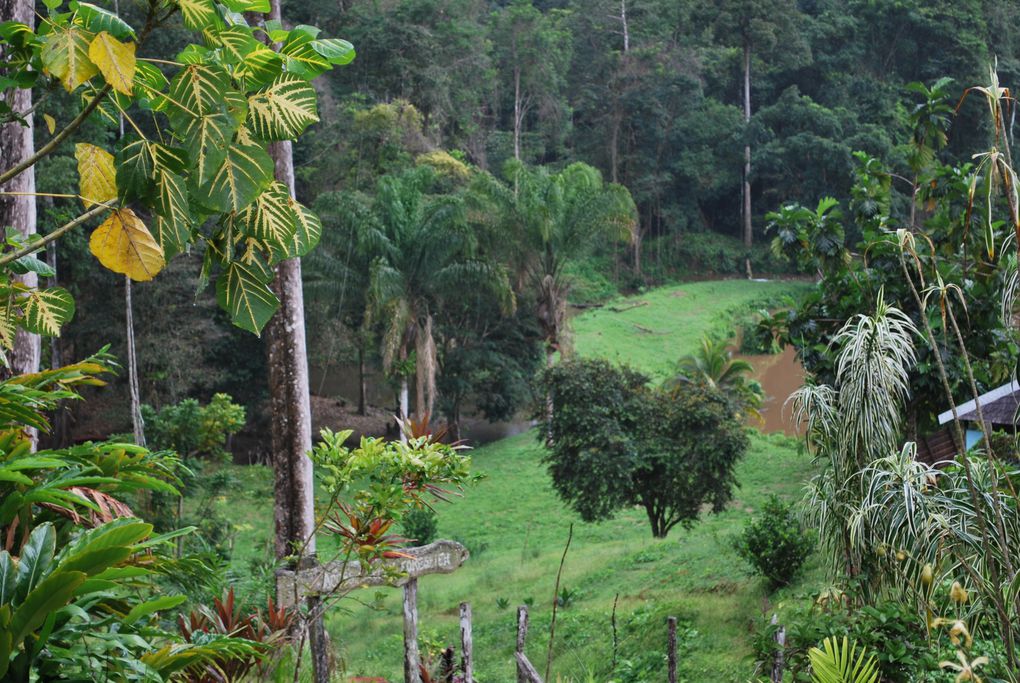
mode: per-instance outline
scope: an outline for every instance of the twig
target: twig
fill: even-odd
[[[62,235],[103,212],[117,207],[104,203],[97,205],[68,223],[54,230],[31,244],[9,253],[0,256],[0,266],[3,266],[42,249],[49,243],[57,239]]]
[[[547,653],[547,659],[544,678],[548,681],[550,675],[553,652],[558,601],[561,576],[568,551],[571,544],[573,532],[573,523],[571,523],[569,528],[568,537],[563,553],[557,574],[555,585],[552,614],[550,626],[550,635]]]
[[[612,667],[611,671],[614,672],[617,664],[618,654],[618,648],[619,642],[618,637],[617,620],[616,618],[619,593],[617,592],[614,599],[613,607],[611,616],[612,638]]]

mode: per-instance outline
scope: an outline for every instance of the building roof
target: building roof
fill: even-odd
[[[1020,404],[1020,384],[1015,380],[979,396],[976,400],[971,400],[957,407],[957,414],[962,421],[978,421],[977,408],[979,403],[985,420],[994,425],[1014,425]],[[954,418],[951,410],[941,413],[938,417],[940,424],[946,424]]]

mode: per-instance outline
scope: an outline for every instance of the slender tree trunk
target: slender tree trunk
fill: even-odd
[[[752,220],[751,187],[750,179],[751,171],[751,149],[749,140],[745,140],[744,151],[743,188],[743,240],[746,248],[750,249],[753,243]],[[745,126],[749,125],[751,118],[751,97],[750,86],[751,46],[750,41],[745,39],[744,44],[744,70],[743,97]],[[746,256],[745,265],[749,279],[751,276],[750,257]],[[745,137],[749,132],[745,127]]]
[[[358,365],[359,385],[358,408],[358,413],[361,417],[367,415],[367,392],[366,375],[365,352],[363,347],[359,345],[358,352]]]
[[[546,396],[545,415],[547,427],[546,438],[546,447],[552,447],[554,438],[552,424],[554,413],[554,404],[551,389],[547,389]],[[555,350],[551,342],[547,342],[546,347],[546,367],[551,369],[554,365],[554,358]]]
[[[401,421],[409,419],[409,392],[408,379],[406,375],[402,375],[400,387],[399,402],[400,417]],[[406,443],[407,439],[402,426],[400,426],[400,438],[401,442]]]
[[[521,70],[519,66],[515,64],[514,71],[514,130],[513,134],[514,158],[519,161],[521,157],[521,143],[522,127],[523,109],[521,97]]]
[[[32,105],[32,90],[14,89],[3,94],[3,100],[13,111],[24,115],[26,125],[16,122],[0,125],[0,172],[12,167],[34,154],[33,127],[33,116],[29,112]],[[0,196],[0,227],[11,226],[25,236],[34,235],[37,229],[36,198],[30,196]],[[17,375],[39,371],[41,352],[41,341],[39,336],[18,329],[15,337],[13,349],[9,357],[12,374]],[[35,25],[34,4],[31,0],[0,0],[0,21],[17,21],[31,26]],[[36,188],[34,168],[30,167],[0,187],[4,192],[34,193]],[[38,278],[35,273],[27,273],[13,278],[30,287],[38,287]],[[37,441],[38,436],[35,430],[31,430],[33,449]],[[0,64],[5,61],[0,48]],[[5,70],[0,66],[0,76]]]
[[[125,277],[125,303],[126,339],[128,362],[128,374],[133,432],[135,443],[141,446],[145,446],[144,423],[141,412],[140,393],[133,319],[132,283],[130,278]]]
[[[626,7],[626,0],[621,0],[620,4],[621,8],[620,18],[622,26],[623,38],[623,50],[624,54],[628,54],[630,45],[629,28]]]

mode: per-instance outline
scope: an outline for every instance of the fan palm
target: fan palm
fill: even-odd
[[[436,396],[437,351],[434,320],[446,303],[468,291],[483,291],[497,299],[504,313],[514,310],[515,300],[505,269],[482,255],[475,235],[466,222],[463,201],[459,195],[428,195],[434,181],[434,172],[426,166],[392,176],[384,176],[379,182],[377,194],[361,231],[363,249],[372,257],[368,293],[369,316],[383,324],[383,362],[388,371],[399,362],[408,363],[413,350],[416,376],[416,410],[419,415],[432,414]],[[409,417],[407,372],[401,372],[401,407],[403,419]]]

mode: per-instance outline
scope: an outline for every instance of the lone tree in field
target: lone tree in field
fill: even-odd
[[[674,391],[649,387],[649,378],[627,367],[616,367],[603,360],[578,360],[559,364],[546,372],[545,379],[557,407],[551,422],[545,422],[543,435],[550,431],[555,437],[546,459],[556,492],[587,522],[611,519],[619,509],[637,505],[645,509],[655,538],[664,538],[678,523],[690,527],[697,519],[702,506],[709,503],[718,512],[731,499],[734,465],[747,449],[747,436],[726,397],[705,383],[691,382]]]

